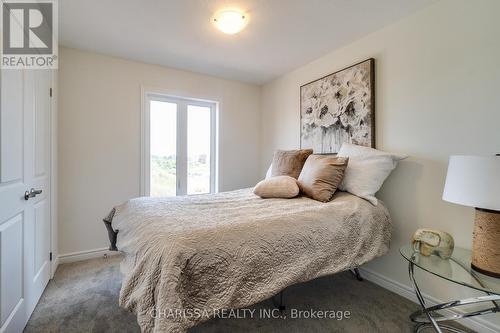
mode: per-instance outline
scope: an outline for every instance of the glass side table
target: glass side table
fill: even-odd
[[[455,248],[452,257],[446,260],[442,259],[435,255],[427,257],[415,251],[411,245],[407,245],[400,248],[400,253],[409,263],[408,270],[410,279],[412,283],[417,297],[422,309],[410,315],[410,319],[416,324],[414,332],[421,332],[423,329],[432,327],[436,332],[441,333],[444,331],[461,333],[463,331],[448,325],[439,324],[439,322],[464,318],[487,314],[500,312],[500,279],[484,275],[471,269],[470,265],[471,261],[471,251],[460,248]],[[457,300],[444,303],[429,307],[426,307],[425,301],[420,291],[414,275],[414,268],[415,266],[427,272],[451,282],[477,290],[485,293],[485,295],[461,300]],[[458,307],[476,304],[485,303],[484,308],[465,313],[457,313],[450,315],[444,315],[437,312],[440,310],[449,310]]]

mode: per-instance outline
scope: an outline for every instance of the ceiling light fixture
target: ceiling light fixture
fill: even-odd
[[[212,21],[217,28],[221,31],[227,34],[235,34],[239,32],[246,26],[248,19],[244,13],[237,10],[232,9],[230,10],[223,10],[216,13],[212,19]]]

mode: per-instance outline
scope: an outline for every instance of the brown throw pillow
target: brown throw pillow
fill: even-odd
[[[335,192],[343,179],[344,173],[348,163],[348,158],[344,157],[334,157],[322,155],[310,155],[306,161],[298,179],[298,183],[301,191],[307,196],[313,199],[323,202],[327,202],[331,200]]]
[[[279,150],[275,152],[272,164],[271,177],[280,176],[286,175],[297,179],[307,158],[313,153],[313,149],[302,149],[300,150]]]
[[[287,176],[277,176],[260,181],[254,188],[254,194],[255,194],[263,198],[293,198],[299,194],[299,188],[297,184],[297,180],[295,178]]]

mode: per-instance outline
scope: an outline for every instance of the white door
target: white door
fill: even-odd
[[[26,323],[50,278],[50,182],[51,101],[50,92],[52,73],[47,70],[2,70],[1,75],[0,144],[0,332],[22,332]],[[36,191],[26,196],[25,192]]]

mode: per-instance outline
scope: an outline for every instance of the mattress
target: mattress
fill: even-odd
[[[269,298],[288,286],[359,266],[387,252],[391,235],[390,216],[382,201],[376,207],[364,200],[344,192],[337,192],[331,202],[323,203],[302,196],[292,199],[262,199],[254,195],[251,188],[215,194],[166,198],[136,198],[116,207],[109,219],[113,230],[117,232],[117,248],[126,254],[121,269],[124,276],[119,302],[121,306],[136,313],[142,332],[184,332],[189,328],[212,317],[224,309],[243,308]]]

